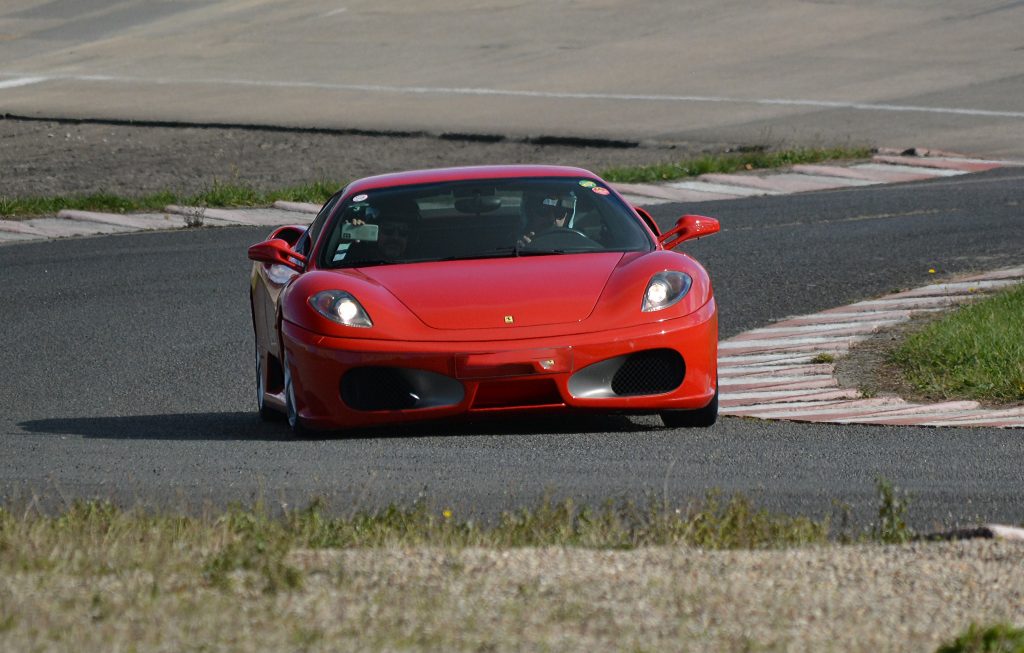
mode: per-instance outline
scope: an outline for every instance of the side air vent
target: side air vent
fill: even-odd
[[[661,349],[641,352],[629,355],[611,379],[611,387],[614,394],[621,396],[660,394],[672,391],[681,384],[684,376],[684,365],[682,357],[675,350]]]
[[[599,398],[653,395],[671,392],[681,385],[685,376],[685,362],[677,351],[669,349],[656,349],[620,356],[593,364],[577,372],[570,378],[568,386],[570,393],[576,398]]]
[[[353,409],[364,411],[404,410],[456,405],[462,401],[465,395],[464,387],[459,381],[444,375],[420,369],[388,367],[359,367],[349,371],[342,377],[340,389],[342,400]]]

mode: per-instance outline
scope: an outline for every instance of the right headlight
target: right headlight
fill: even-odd
[[[369,316],[356,299],[348,292],[337,290],[326,290],[317,293],[308,299],[310,304],[319,314],[332,321],[348,326],[365,328],[372,327],[373,323]]]
[[[663,271],[653,275],[644,292],[642,307],[642,312],[651,312],[661,310],[672,306],[684,297],[692,285],[692,280],[690,276],[682,272],[674,271]]]

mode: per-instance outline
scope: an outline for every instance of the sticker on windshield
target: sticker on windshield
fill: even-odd
[[[605,195],[605,196],[610,194],[610,192],[607,188],[601,187],[595,187],[591,189],[595,193],[601,195]]]
[[[592,188],[598,185],[594,182],[590,180],[582,180],[578,182],[581,187],[586,188]]]
[[[362,202],[367,200],[368,199],[368,195],[364,194],[360,194],[352,198],[353,203],[354,202]]]

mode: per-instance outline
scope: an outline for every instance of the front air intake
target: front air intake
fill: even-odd
[[[569,380],[568,387],[571,394],[578,398],[600,398],[623,397],[664,394],[675,390],[682,384],[685,374],[685,362],[677,351],[669,349],[654,349],[620,356],[595,363],[574,374]]]
[[[612,378],[611,389],[616,396],[627,396],[661,394],[674,390],[682,383],[684,372],[683,359],[677,351],[665,349],[640,352],[628,356]]]
[[[349,370],[342,378],[340,387],[341,397],[345,404],[356,410],[369,411],[416,409],[455,405],[461,402],[465,396],[464,387],[459,381],[444,375],[420,369],[391,367],[360,367]]]

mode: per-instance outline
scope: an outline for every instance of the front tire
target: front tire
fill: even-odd
[[[265,401],[266,391],[266,384],[262,358],[257,345],[255,356],[256,378],[256,389],[258,413],[261,420],[266,421],[275,421],[281,419],[282,416],[280,412],[268,406]]]
[[[299,438],[309,437],[312,433],[306,425],[299,414],[299,410],[294,390],[294,386],[291,368],[286,355],[284,357],[284,389],[286,408],[286,415],[289,427],[293,436]]]
[[[669,428],[705,428],[716,424],[718,414],[719,392],[717,388],[710,403],[703,408],[695,410],[681,410],[663,411],[659,414],[665,426]]]

